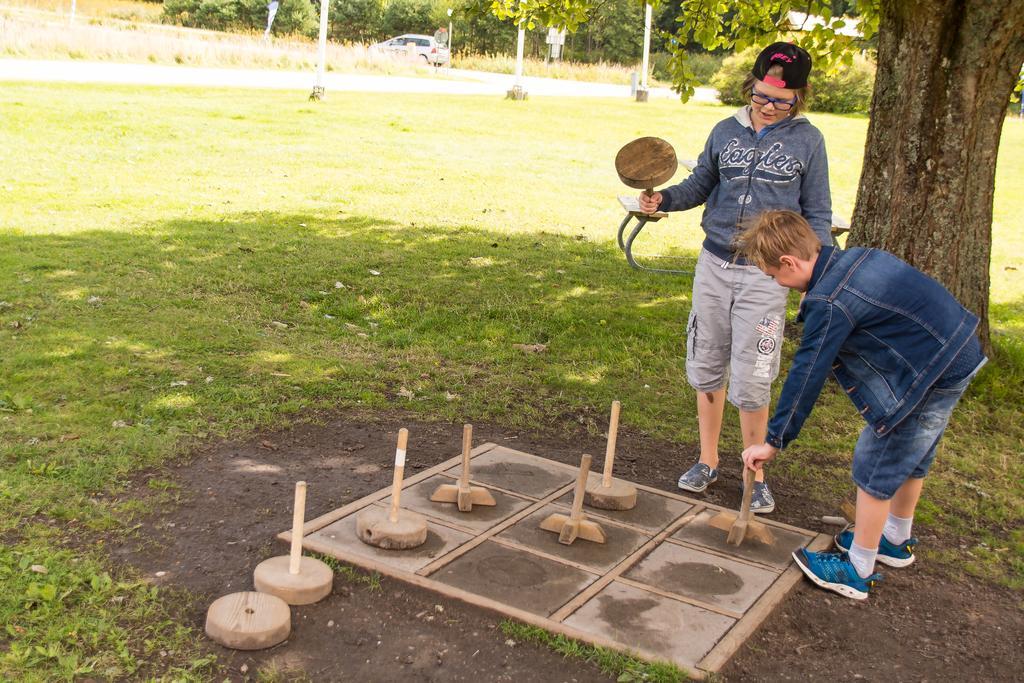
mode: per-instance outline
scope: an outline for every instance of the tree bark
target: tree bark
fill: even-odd
[[[988,325],[992,210],[997,152],[1008,101],[1024,61],[1024,0],[882,0],[878,40],[878,64],[863,166],[849,243],[886,249],[942,282],[962,303],[981,318],[979,334],[986,349],[990,349]]]

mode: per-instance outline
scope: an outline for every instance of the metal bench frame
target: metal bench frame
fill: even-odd
[[[636,260],[632,252],[633,243],[648,222],[656,222],[668,216],[668,213],[659,211],[651,214],[647,214],[631,207],[638,202],[636,198],[628,196],[618,196],[619,202],[628,211],[625,217],[620,223],[617,234],[617,244],[624,253],[628,264],[635,269],[655,273],[678,275],[692,275],[694,271],[674,269],[656,268],[643,265]],[[848,232],[850,228],[850,222],[834,213],[832,213],[832,241],[834,246],[840,246],[837,240],[839,236]],[[696,164],[696,160],[680,159],[679,164],[692,171]],[[623,238],[630,223],[636,221],[628,236]],[[651,256],[650,258],[673,258],[664,256]]]

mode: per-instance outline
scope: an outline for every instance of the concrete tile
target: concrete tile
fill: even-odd
[[[625,511],[603,510],[584,504],[584,513],[593,517],[600,516],[637,527],[654,534],[663,529],[671,522],[677,519],[691,509],[694,505],[646,491],[638,490],[637,504],[633,509]],[[574,493],[570,492],[555,501],[570,508]],[[590,480],[600,480],[600,474],[592,474]]]
[[[471,482],[479,482],[485,485],[495,486],[534,498],[541,498],[561,487],[575,481],[575,473],[561,465],[539,457],[520,453],[500,446],[472,459],[470,474]],[[448,470],[447,474],[458,477],[461,472],[461,464]]]
[[[603,572],[611,569],[649,539],[640,532],[606,523],[602,525],[607,537],[606,543],[602,544],[580,539],[567,546],[558,542],[558,535],[540,528],[541,522],[550,515],[556,513],[568,514],[567,510],[548,505],[518,522],[502,532],[496,537],[509,540],[585,566]]]
[[[326,553],[343,560],[351,556],[365,557],[379,561],[397,569],[412,573],[469,540],[474,536],[436,524],[430,524],[428,519],[428,536],[426,542],[417,548],[402,550],[391,550],[383,549],[363,543],[356,534],[356,518],[359,513],[353,513],[306,537],[326,545]]]
[[[608,586],[566,619],[565,623],[582,631],[604,637],[625,645],[639,648],[691,669],[696,668],[697,664],[735,623],[734,619],[694,606],[612,581]]]
[[[741,612],[746,611],[778,577],[780,572],[737,562],[691,548],[670,544],[661,544],[625,574],[627,578],[653,586],[664,591],[699,600],[716,606]]]
[[[780,568],[788,566],[792,561],[791,553],[796,549],[805,545],[813,538],[811,534],[806,535],[773,527],[772,531],[775,537],[775,545],[766,545],[748,538],[739,547],[726,543],[727,532],[709,525],[709,521],[718,511],[706,510],[670,537],[696,545],[716,550],[730,555]]]
[[[584,508],[588,518],[602,524],[609,541],[600,545],[580,539],[568,547],[558,543],[556,534],[539,529],[540,522],[552,513],[568,514],[573,494],[567,494],[502,532],[499,539],[525,548],[510,548],[490,539],[436,571],[428,578],[541,616],[549,616],[663,529],[693,508],[690,502],[638,490],[638,505],[631,511],[612,511]],[[558,463],[498,446],[474,459],[470,477],[474,484],[490,487],[499,505],[475,508],[472,513],[458,513],[456,506],[429,502],[429,497],[441,483],[456,483],[455,479],[438,474],[403,491],[403,507],[426,515],[431,524],[427,544],[407,551],[385,550],[364,544],[355,536],[355,512],[310,535],[329,553],[343,560],[371,559],[400,571],[415,572],[546,496],[575,482],[575,471]],[[750,611],[791,560],[790,552],[812,540],[813,534],[774,529],[777,543],[771,547],[750,540],[738,548],[725,544],[726,532],[709,526],[709,521],[717,511],[707,509],[627,571],[623,577],[662,591],[736,612]],[[692,669],[734,624],[735,619],[615,580],[565,621],[580,631],[621,643]],[[587,569],[535,555],[531,549]],[[458,477],[460,466],[453,466],[447,473]],[[494,490],[493,486],[515,492],[513,496]],[[372,505],[387,507],[388,498]]]
[[[457,505],[432,502],[430,497],[440,484],[457,484],[457,480],[440,475],[435,476],[403,490],[400,500],[401,507],[422,513],[427,516],[445,520],[465,529],[478,533],[485,531],[510,516],[535,503],[494,490],[490,491],[496,502],[497,506],[474,506],[472,511],[465,513],[459,511]],[[381,503],[390,506],[391,496],[387,496]]]
[[[598,576],[523,551],[505,547],[491,541],[486,541],[431,575],[431,579],[543,616],[550,615],[595,580]]]

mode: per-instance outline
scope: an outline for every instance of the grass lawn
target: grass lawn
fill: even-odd
[[[0,678],[47,680],[75,675],[203,677],[211,662],[198,654],[195,638],[166,618],[169,597],[106,562],[93,541],[100,533],[131,528],[144,506],[115,496],[131,473],[189,450],[197,440],[283,424],[314,408],[399,407],[450,421],[481,420],[570,432],[584,425],[596,433],[613,397],[623,401],[623,424],[676,442],[696,442],[695,398],[685,383],[681,347],[691,280],[630,271],[614,243],[620,186],[611,163],[618,146],[640,134],[667,137],[682,156],[697,155],[711,126],[731,110],[679,103],[536,99],[523,104],[483,98],[334,94],[316,106],[291,93],[5,84],[0,110],[5,132],[0,153],[0,472]],[[985,578],[1024,587],[1024,467],[1018,457],[1024,443],[1024,240],[1017,224],[1024,205],[1023,123],[1006,122],[995,190],[993,320],[998,353],[958,409],[929,482],[919,519],[955,542],[945,560]],[[850,492],[849,455],[861,424],[852,405],[828,388],[799,441],[776,465],[815,499],[834,502]],[[813,114],[828,143],[836,211],[851,215],[867,123],[863,118]],[[674,253],[692,265],[700,239],[698,211],[661,221],[646,236],[645,251]],[[727,418],[726,447],[736,449],[740,442],[734,415]],[[545,353],[526,354],[513,344],[547,344]],[[171,499],[174,487],[155,479],[150,486]]]

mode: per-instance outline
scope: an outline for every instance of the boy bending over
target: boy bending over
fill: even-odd
[[[821,587],[855,599],[864,599],[881,575],[874,573],[875,561],[898,568],[913,563],[916,540],[911,534],[914,512],[937,447],[955,405],[986,360],[975,332],[979,319],[960,304],[942,285],[889,253],[877,249],[824,247],[801,215],[790,211],[767,211],[739,237],[738,251],[780,285],[806,293],[797,319],[804,322],[803,337],[783,387],[764,443],[748,447],[742,455],[746,466],[757,471],[795,439],[831,372],[867,422],[853,451],[852,477],[857,487],[856,524],[834,538],[840,553],[796,551],[793,556],[807,577]]]

